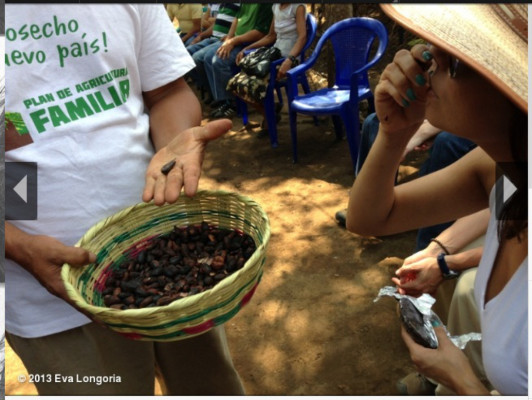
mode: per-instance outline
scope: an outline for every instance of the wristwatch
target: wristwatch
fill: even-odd
[[[457,272],[450,269],[449,268],[445,260],[446,253],[442,252],[437,256],[437,259],[438,265],[443,277],[443,279],[447,280],[457,278],[460,274]]]
[[[296,56],[295,58],[293,55],[290,55],[286,58],[290,59],[293,64],[297,62]]]

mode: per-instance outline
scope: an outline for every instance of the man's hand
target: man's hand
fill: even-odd
[[[194,44],[198,43],[202,40],[204,39],[200,36],[202,35],[198,35],[191,41],[191,45]]]
[[[89,251],[78,247],[68,246],[49,236],[41,235],[30,235],[22,232],[10,224],[6,224],[6,242],[8,242],[6,249],[6,257],[12,259],[28,271],[52,294],[72,304],[68,296],[63,282],[61,276],[61,271],[63,264],[67,263],[74,267],[80,267],[96,261],[96,255]]]
[[[230,54],[234,47],[233,40],[232,38],[227,38],[218,49],[216,53],[219,58],[224,59],[228,58]]]
[[[220,119],[208,123],[204,126],[198,126],[187,129],[180,133],[170,142],[155,154],[150,163],[146,173],[145,186],[142,197],[144,203],[153,200],[156,205],[162,205],[166,202],[173,203],[177,201],[183,186],[187,196],[191,197],[196,193],[201,172],[205,149],[208,142],[219,137],[228,131],[232,126],[231,120],[225,119]],[[161,167],[174,159],[176,163],[167,175],[161,173]]]

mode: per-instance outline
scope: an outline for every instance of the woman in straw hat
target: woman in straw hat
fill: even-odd
[[[375,107],[381,124],[377,139],[351,191],[347,219],[347,229],[360,234],[373,235],[386,235],[452,220],[490,206],[492,214],[486,237],[484,253],[477,272],[474,291],[481,321],[483,365],[490,383],[501,394],[526,395],[528,388],[527,221],[527,118],[528,98],[527,5],[408,5],[390,4],[381,7],[390,17],[430,43],[399,51],[383,72],[375,91]],[[446,169],[395,187],[394,178],[405,146],[425,117],[436,126],[476,142],[480,146]],[[490,394],[475,375],[467,358],[446,336],[443,327],[435,327],[439,343],[438,349],[428,349],[416,344],[402,327],[402,335],[418,371],[460,394]],[[512,194],[508,187],[513,185],[517,190]],[[504,174],[498,180],[496,170]]]

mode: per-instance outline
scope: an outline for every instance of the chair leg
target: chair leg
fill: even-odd
[[[248,115],[247,104],[241,99],[237,97],[236,98],[237,113],[241,116],[243,125],[246,126],[248,123]]]
[[[342,119],[340,116],[336,115],[332,115],[333,126],[334,126],[336,136],[338,140],[341,140],[342,139],[344,135],[343,132],[343,128]]]
[[[297,147],[297,113],[289,110],[290,127],[293,155],[293,162],[296,163],[298,162]]]
[[[275,88],[279,102],[282,106],[283,103],[283,99],[281,89],[280,87],[277,87]]]
[[[342,114],[342,119],[344,123],[346,130],[346,137],[348,142],[350,154],[354,171],[356,171],[356,166],[358,153],[359,139],[358,107],[352,107],[356,109],[347,108],[347,110],[344,110]]]
[[[266,119],[268,126],[268,130],[270,139],[271,147],[274,148],[278,147],[277,126],[275,107],[274,94],[273,90],[268,90],[266,97],[264,101],[264,107]]]

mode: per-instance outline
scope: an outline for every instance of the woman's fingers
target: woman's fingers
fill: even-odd
[[[407,107],[413,102],[417,100],[425,101],[428,86],[428,81],[426,72],[409,51],[403,50],[397,53],[393,61],[386,69],[386,79],[395,87],[394,98],[398,104]]]

